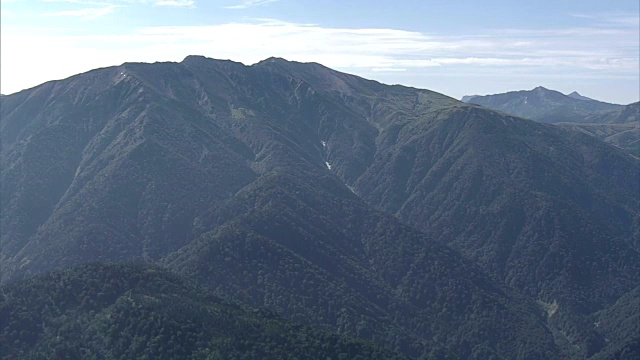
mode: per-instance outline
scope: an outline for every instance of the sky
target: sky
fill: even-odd
[[[599,100],[622,104],[638,101],[640,97],[640,7],[638,0],[545,0],[531,1],[465,0],[447,1],[409,0],[403,1],[359,0],[0,0],[0,93],[9,94],[51,80],[60,79],[96,68],[132,62],[180,61],[188,55],[201,55],[218,59],[229,59],[249,65],[272,56],[303,62],[317,62],[335,69],[390,84],[400,84],[433,90],[457,98],[467,95],[482,95],[544,87],[567,93],[574,91]]]

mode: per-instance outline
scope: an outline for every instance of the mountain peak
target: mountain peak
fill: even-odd
[[[190,64],[198,63],[202,64],[207,63],[230,64],[240,64],[245,65],[240,62],[238,62],[226,59],[217,59],[211,58],[201,55],[189,55],[185,57],[181,63],[185,64],[186,63],[192,63]]]
[[[258,63],[258,64],[269,63],[290,63],[290,61],[280,57],[270,56],[272,57],[270,57],[259,62]]]
[[[584,96],[580,94],[576,91],[573,91],[573,92],[567,95],[568,96],[575,99],[581,100],[585,100],[590,101],[594,99],[592,99]]]
[[[531,91],[550,91],[550,90],[542,86],[539,86],[535,88]]]
[[[566,95],[558,91],[546,88],[542,86],[538,86],[530,90],[511,91],[506,93],[466,98],[467,102],[485,106],[517,116],[523,117],[542,122],[580,122],[585,120],[585,114],[593,114],[605,111],[619,110],[621,105],[605,103],[584,97],[576,92]]]
[[[185,61],[195,61],[212,60],[202,55],[188,55],[182,60]]]

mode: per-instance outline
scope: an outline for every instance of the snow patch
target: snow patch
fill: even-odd
[[[332,167],[330,163],[329,162],[325,162],[326,167],[330,170],[332,169]]]

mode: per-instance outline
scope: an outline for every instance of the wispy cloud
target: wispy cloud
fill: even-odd
[[[277,0],[243,0],[238,3],[239,4],[224,6],[224,8],[231,9],[244,9],[253,7],[262,6],[279,1]]]
[[[110,4],[97,4],[96,3],[97,7],[85,8],[70,10],[66,10],[56,11],[48,13],[42,14],[42,16],[51,17],[77,17],[82,18],[86,20],[90,20],[104,16],[111,13],[116,9],[122,7],[122,5]]]
[[[15,18],[16,16],[16,15],[13,11],[5,10],[0,9],[0,17],[5,18]]]
[[[73,4],[82,6],[82,8],[51,11],[40,15],[50,17],[78,17],[86,20],[90,20],[110,14],[116,9],[138,4],[142,4],[154,6],[179,7],[195,7],[195,0],[110,0],[103,1],[81,0],[41,0],[47,3],[58,3]]]
[[[576,13],[570,14],[570,16],[578,18],[586,19],[591,21],[595,21],[597,24],[607,26],[615,25],[622,26],[634,26],[637,28],[640,24],[640,16],[638,13],[622,12],[607,12],[603,13]]]
[[[315,24],[299,24],[269,19],[204,26],[164,26],[143,28],[129,34],[96,36],[92,35],[60,36],[38,34],[30,36],[2,31],[2,86],[12,83],[33,85],[55,77],[64,77],[93,68],[117,64],[127,61],[179,61],[187,55],[198,54],[216,58],[230,59],[251,64],[273,55],[303,62],[318,62],[331,67],[365,76],[379,75],[381,80],[393,75],[411,80],[419,74],[474,74],[489,73],[524,77],[531,74],[552,74],[557,77],[572,77],[583,79],[589,77],[638,79],[639,69],[638,27],[628,26],[565,28],[541,30],[519,29],[488,30],[469,35],[449,36],[386,28],[346,28],[326,27]],[[30,64],[31,60],[40,58],[47,53],[49,66],[40,73],[38,64]]]
[[[195,5],[195,0],[151,0],[149,1],[145,1],[150,3],[155,6],[160,6],[181,7],[194,7]]]
[[[403,68],[372,68],[371,71],[376,72],[404,72],[408,70],[404,68]]]
[[[54,3],[67,3],[78,4],[99,5],[103,5],[112,4],[116,5],[129,4],[148,4],[158,6],[174,6],[189,7],[195,5],[195,0],[119,0],[103,1],[81,0],[42,0],[43,2]],[[15,0],[0,0],[1,1],[17,1]]]

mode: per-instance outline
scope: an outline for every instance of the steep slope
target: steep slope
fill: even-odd
[[[365,359],[405,359],[402,355],[379,348],[370,343],[342,337],[283,321],[267,311],[249,309],[221,299],[207,289],[160,269],[138,265],[107,265],[93,264],[73,268],[3,287],[0,297],[0,338],[2,345],[2,358],[10,359],[91,358],[109,359],[138,358],[172,359],[297,359],[302,357],[318,359],[334,358]]]
[[[603,348],[605,341],[587,322],[588,314],[608,306],[639,282],[639,242],[640,165],[636,159],[582,135],[566,133],[554,128],[476,108],[462,106],[449,99],[418,90],[399,88],[384,92],[371,85],[368,93],[358,90],[367,83],[356,78],[333,73],[319,75],[323,70],[317,66],[315,71],[297,75],[328,95],[349,103],[356,113],[375,124],[378,130],[375,161],[353,184],[349,178],[337,174],[369,203],[396,215],[430,235],[453,246],[510,285],[524,291],[542,304],[560,304],[549,320],[551,326],[558,328],[559,341],[576,350],[574,357],[592,356]],[[261,64],[284,72],[283,62],[275,59]]]
[[[530,261],[529,266],[538,267],[547,252],[534,251],[535,256],[518,256],[512,252],[528,251],[516,247],[561,245],[571,251],[578,251],[573,241],[584,241],[581,252],[593,259],[585,262],[576,258],[574,265],[599,264],[595,259],[608,252],[620,262],[620,270],[637,265],[638,240],[632,236],[638,232],[638,161],[618,150],[606,146],[581,134],[560,134],[555,128],[500,115],[476,108],[463,108],[436,113],[422,123],[410,123],[400,130],[393,145],[377,153],[376,161],[356,183],[355,191],[371,203],[410,222],[437,239],[451,244],[501,277],[512,276],[505,271],[510,259],[521,266],[523,261]],[[610,268],[610,263],[602,264],[603,268],[593,272],[605,276],[599,286],[611,290],[611,285],[619,281]],[[541,279],[519,279],[504,279],[523,288],[540,283]],[[590,279],[585,298],[593,297],[589,283],[597,278],[580,272]],[[562,225],[558,227],[543,224],[555,217]],[[545,239],[546,245],[537,244],[536,238]],[[524,271],[529,277],[539,271]],[[530,294],[538,294],[541,288],[535,288]]]
[[[373,339],[417,356],[453,354],[465,358],[484,358],[489,355],[552,358],[559,354],[534,305],[491,280],[453,252],[398,224],[392,217],[375,213],[341,182],[353,183],[373,159],[378,128],[398,117],[392,104],[408,107],[446,106],[458,102],[438,94],[400,87],[390,88],[314,65],[293,64],[275,58],[254,67],[190,56],[181,64],[131,64],[100,70],[17,94],[3,104],[3,162],[3,203],[12,204],[3,215],[3,278],[13,280],[87,261],[157,260],[181,272],[193,276],[244,303],[268,307],[296,321],[301,321],[345,334]],[[46,188],[61,189],[47,196],[49,206],[36,223],[29,215],[38,209],[38,201],[26,202],[26,196],[42,196]],[[60,131],[57,136],[33,136],[63,126],[80,132]],[[365,109],[386,115],[375,122],[361,115]],[[103,88],[94,95],[85,82],[98,81]],[[25,158],[24,152],[46,145],[50,147]],[[74,116],[52,110],[56,105],[73,110]],[[25,169],[40,177],[33,186]],[[324,91],[327,87],[346,92],[335,94]],[[67,153],[60,155],[54,150],[65,146]]]
[[[595,315],[595,323],[598,329],[608,340],[609,346],[605,351],[598,355],[597,359],[631,359],[640,357],[640,314],[638,310],[640,307],[640,287],[637,287],[623,296],[610,308]]]
[[[372,204],[404,219],[436,238],[455,245],[458,240],[466,243],[459,246],[463,253],[470,254],[483,245],[475,239],[488,237],[486,247],[500,235],[515,241],[519,234],[491,234],[502,230],[492,222],[506,219],[504,215],[514,216],[507,203],[522,207],[523,201],[531,202],[531,209],[522,209],[524,223],[539,231],[576,233],[566,239],[591,239],[595,245],[585,249],[591,258],[601,256],[598,246],[613,246],[608,250],[614,259],[624,259],[619,269],[636,268],[639,245],[637,238],[640,194],[640,162],[624,153],[581,134],[568,133],[554,127],[499,114],[477,107],[464,105],[444,96],[416,89],[370,85],[365,80],[331,71],[316,64],[314,71],[296,72],[303,64],[288,64],[274,59],[260,64],[283,73],[293,74],[337,101],[341,99],[358,115],[376,125],[375,153],[374,160],[354,184],[348,176],[335,171],[359,195]],[[560,230],[553,230],[533,224],[536,213],[551,216],[555,209],[568,212]],[[504,253],[501,261],[497,259],[497,249],[487,253],[486,249],[479,252],[496,256],[485,264],[492,267],[492,273],[501,274],[500,263],[507,260],[509,253]],[[523,235],[523,244],[531,244],[534,237],[541,236],[555,242],[566,236],[549,236],[531,233]],[[619,274],[624,279],[628,273],[638,282],[637,275],[624,271]],[[633,286],[621,285],[621,291],[613,300]],[[334,158],[333,148],[327,147],[328,159]],[[595,272],[601,274],[610,273],[603,268]],[[504,213],[494,211],[496,206],[504,209]],[[514,260],[520,262],[523,256],[514,256]],[[469,226],[477,221],[480,228]],[[600,286],[610,283],[603,278]],[[529,285],[538,281],[521,281]]]
[[[560,123],[556,125],[569,130],[581,132],[594,137],[609,144],[616,146],[627,151],[637,157],[640,157],[640,121],[616,124],[589,124],[567,123]]]
[[[560,134],[555,128],[491,113],[481,109],[467,108],[432,115],[430,123],[411,123],[395,134],[392,147],[378,152],[375,163],[356,182],[354,190],[370,203],[382,208],[424,231],[432,238],[449,244],[510,285],[545,303],[560,303],[559,317],[564,310],[579,317],[609,305],[639,282],[639,194],[640,173],[637,159],[579,133]],[[595,353],[603,344],[601,338],[597,345],[577,344],[587,355]],[[588,328],[577,320],[571,327],[578,333]],[[593,335],[575,334],[569,341],[578,342]]]
[[[586,117],[609,111],[620,110],[623,105],[610,104],[579,96],[568,96],[556,91],[547,89],[543,87],[538,87],[532,90],[517,91],[500,94],[469,97],[467,102],[480,105],[509,114],[547,123],[570,122],[585,122]]]
[[[524,358],[532,357],[554,357],[557,352],[549,333],[542,325],[539,309],[532,303],[500,286],[449,250],[430,241],[421,234],[400,224],[396,219],[370,210],[350,193],[337,197],[334,189],[317,189],[304,178],[275,174],[243,191],[226,205],[210,214],[214,227],[169,259],[170,267],[200,279],[241,301],[257,306],[265,306],[296,320],[324,325],[335,331],[353,336],[365,336],[400,351],[416,356],[441,353],[446,350],[463,358],[485,358],[489,356]]]
[[[587,123],[610,124],[636,124],[640,122],[640,102],[636,102],[625,106],[620,109],[604,112],[588,116],[584,122]]]
[[[595,312],[605,309],[640,283],[638,159],[585,135],[498,113],[426,90],[384,85],[332,70],[317,64],[301,64],[273,58],[251,66],[190,56],[180,63],[130,64],[95,71],[2,98],[0,133],[2,144],[2,275],[5,282],[88,261],[125,261],[145,259],[199,279],[238,301],[270,308],[294,320],[347,334],[372,339],[412,355],[455,355],[465,358],[519,358],[590,357],[605,347],[604,335],[587,322]],[[415,230],[373,207],[410,224]],[[466,259],[442,244],[456,248]]]
[[[247,146],[225,133],[216,123],[181,103],[157,95],[132,76],[124,76],[125,68],[111,68],[96,71],[61,82],[49,83],[30,91],[11,96],[2,105],[2,205],[2,257],[6,258],[22,252],[22,266],[34,259],[42,269],[59,267],[75,262],[74,257],[86,261],[137,258],[153,259],[186,243],[194,215],[208,207],[210,202],[225,198],[256,177],[246,163],[254,156]],[[2,274],[3,278],[10,276],[17,266],[9,266]]]

